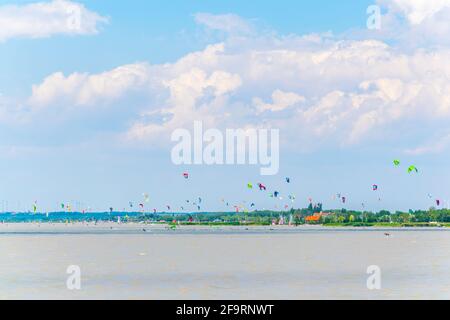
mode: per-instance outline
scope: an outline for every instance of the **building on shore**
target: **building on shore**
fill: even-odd
[[[305,222],[308,224],[319,224],[321,221],[322,217],[327,217],[331,215],[332,215],[332,213],[328,213],[321,212],[317,213],[313,213],[315,214],[311,216],[307,216],[305,219]]]

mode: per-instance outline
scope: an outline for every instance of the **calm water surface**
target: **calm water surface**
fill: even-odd
[[[256,299],[450,299],[450,230],[340,230],[312,228],[184,228],[169,230],[161,226],[69,226],[2,225],[0,229],[0,299]],[[69,265],[78,265],[81,269],[81,291],[71,291],[66,288],[66,270]],[[381,267],[382,290],[369,291],[366,286],[367,268],[370,264]],[[384,232],[389,232],[392,236],[386,237]]]

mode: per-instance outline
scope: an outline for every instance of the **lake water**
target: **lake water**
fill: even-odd
[[[170,230],[163,226],[121,225],[64,225],[2,224],[0,228],[0,299],[264,299],[450,299],[450,231],[443,229],[389,229],[341,229],[278,227],[233,228],[185,227]],[[66,286],[68,265],[78,265],[81,270],[81,290],[68,290]],[[371,265],[379,266],[381,271],[381,290],[367,290],[367,267]],[[386,237],[384,232],[389,232],[392,236]]]

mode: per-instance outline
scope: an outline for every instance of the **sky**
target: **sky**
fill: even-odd
[[[167,204],[178,211],[181,206],[190,211],[184,200],[202,198],[202,211],[231,210],[223,204],[244,205],[254,202],[257,208],[307,207],[310,198],[328,208],[409,210],[430,208],[438,198],[446,207],[450,196],[450,130],[448,123],[450,116],[450,0],[419,0],[285,1],[260,1],[256,3],[237,1],[65,1],[0,1],[0,209],[27,211],[37,202],[39,211],[57,210],[62,202],[75,208],[99,211],[127,208],[130,201],[136,204],[143,202],[143,192],[150,195],[146,210],[163,210]],[[178,128],[192,129],[194,121],[202,121],[204,126],[224,131],[229,128],[279,129],[280,133],[280,170],[276,176],[262,176],[256,165],[175,165],[171,159],[171,134]],[[247,189],[247,182],[266,184],[270,191],[279,191],[283,199],[274,200],[264,192]],[[367,28],[373,11],[366,11],[373,4],[380,9],[380,28]],[[414,164],[419,170],[419,174],[407,174],[407,167]],[[345,205],[335,197],[338,193],[347,198]],[[287,195],[296,195],[295,204],[287,201]],[[402,160],[399,167],[392,166],[393,159]],[[187,181],[182,175],[185,170],[191,174]],[[375,183],[379,191],[371,190]]]

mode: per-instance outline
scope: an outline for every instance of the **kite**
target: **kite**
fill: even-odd
[[[290,178],[288,177],[286,177],[286,182],[289,183],[290,183]]]
[[[273,194],[274,197],[277,198],[278,198],[279,194],[278,190],[277,192],[276,190]]]
[[[261,192],[263,189],[265,191],[266,190],[266,186],[261,183],[258,183],[258,186]]]
[[[346,201],[346,197],[342,197],[342,201],[345,205]]]
[[[377,191],[378,189],[378,185],[375,185],[374,183],[373,188],[372,186],[373,191]]]
[[[394,166],[399,166],[401,162],[399,161],[401,160],[394,160],[393,162]]]
[[[408,173],[410,173],[414,172],[418,173],[418,171],[417,167],[416,167],[413,165],[412,165],[408,167]]]
[[[189,173],[188,172],[184,172],[183,175],[184,178],[187,179],[189,178]]]
[[[252,189],[253,187],[252,183],[248,183],[247,186],[248,189]]]
[[[437,199],[436,202],[436,203],[439,208],[440,204],[440,200]]]

